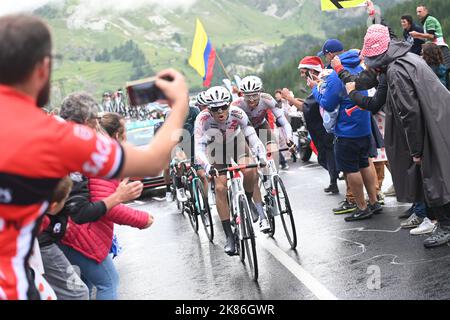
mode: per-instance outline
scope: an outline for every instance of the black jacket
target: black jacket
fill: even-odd
[[[424,29],[420,26],[414,23],[413,23],[410,30],[404,30],[403,35],[405,41],[412,45],[410,52],[420,55],[422,50],[422,46],[425,42],[424,40],[416,38],[414,38],[409,34],[411,31],[415,31],[420,33],[424,33]]]
[[[105,203],[102,201],[90,202],[90,195],[88,187],[88,179],[80,174],[75,173],[70,175],[73,182],[73,187],[62,211],[57,215],[53,216],[49,215],[50,220],[50,224],[38,237],[40,247],[44,247],[60,241],[64,237],[69,217],[77,224],[82,224],[97,221],[106,214],[107,210]]]
[[[419,57],[409,52],[410,47],[406,43],[391,41],[388,51],[384,54],[376,57],[366,59],[367,65],[372,68],[386,67],[387,72],[388,92],[385,110],[386,118],[385,138],[386,148],[398,201],[409,203],[422,201],[424,195],[429,207],[436,207],[445,205],[450,202],[450,126],[450,109],[448,104],[450,100],[450,93],[441,83],[429,66]],[[413,156],[422,157],[422,164],[418,167],[412,160]]]

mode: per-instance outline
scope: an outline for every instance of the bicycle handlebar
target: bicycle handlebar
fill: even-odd
[[[258,168],[267,166],[265,165],[267,164],[250,164],[246,165],[244,164],[242,165],[234,166],[218,170],[214,170],[217,171],[219,174],[222,173],[237,171],[240,171],[246,169]]]

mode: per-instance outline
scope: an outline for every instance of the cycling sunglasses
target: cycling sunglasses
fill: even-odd
[[[226,104],[222,105],[210,105],[209,110],[214,113],[216,113],[220,111],[218,110],[226,111],[230,106],[230,104]]]
[[[259,99],[260,99],[260,93],[255,93],[251,94],[244,94],[244,100],[247,101],[255,101]]]

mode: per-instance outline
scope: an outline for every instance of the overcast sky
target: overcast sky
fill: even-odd
[[[129,9],[135,10],[143,7],[147,5],[151,5],[156,4],[165,8],[174,9],[172,8],[182,7],[187,8],[198,0],[120,0],[79,0],[79,4],[76,11],[82,10],[84,11],[88,11],[93,15],[107,9],[109,11],[114,10],[123,12]],[[48,3],[52,3],[61,4],[65,0],[0,0],[0,15],[22,12],[29,12],[43,6]]]

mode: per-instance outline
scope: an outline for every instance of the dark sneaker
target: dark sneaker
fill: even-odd
[[[336,185],[331,185],[323,190],[325,191],[323,192],[327,193],[338,194],[339,192],[338,186]]]
[[[375,202],[373,205],[369,204],[368,207],[374,214],[378,214],[382,213],[383,207],[382,209],[382,205],[378,202]]]
[[[402,213],[402,214],[398,216],[398,219],[408,219],[414,212],[415,205],[413,204],[410,208]]]
[[[352,221],[362,220],[370,218],[373,214],[373,213],[368,206],[365,210],[362,210],[358,208],[357,209],[351,216],[345,218],[345,221],[349,222]]]
[[[253,201],[249,201],[249,205],[253,222],[254,223],[256,223],[259,219],[259,214],[257,209]]]
[[[443,229],[439,226],[432,235],[428,238],[424,240],[424,245],[426,248],[430,248],[439,246],[447,244],[450,240],[450,230]]]
[[[349,202],[346,200],[343,201],[339,203],[339,207],[333,209],[334,214],[338,215],[343,214],[351,213],[355,211],[356,211],[357,207],[356,204],[353,204]]]

